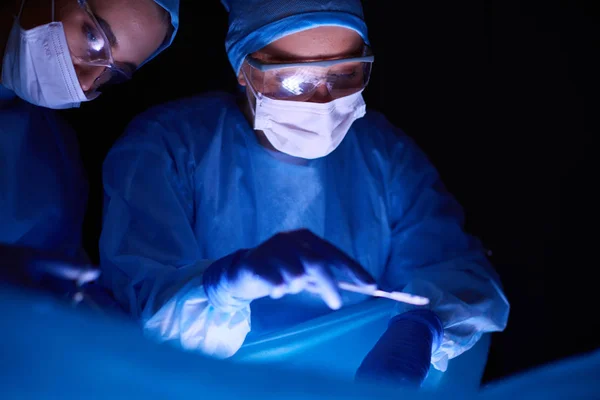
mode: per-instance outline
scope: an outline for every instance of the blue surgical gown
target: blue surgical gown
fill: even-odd
[[[509,309],[496,274],[487,261],[479,241],[462,231],[463,217],[459,204],[446,192],[435,169],[414,143],[379,114],[370,110],[365,117],[356,121],[339,147],[327,157],[313,160],[293,160],[283,154],[271,152],[259,144],[257,137],[232,96],[216,93],[163,105],[136,118],[106,158],[103,171],[105,196],[104,223],[100,244],[104,280],[124,307],[141,320],[148,335],[214,356],[227,357],[238,351],[252,325],[252,335],[275,331],[331,312],[318,298],[308,293],[289,295],[280,300],[262,299],[236,312],[224,313],[209,306],[201,282],[202,271],[212,262],[241,248],[252,248],[278,232],[305,227],[353,256],[374,276],[381,288],[403,290],[431,298],[430,306],[444,322],[444,341],[431,359],[435,367],[444,370],[448,360],[473,346],[483,333],[504,330]],[[343,293],[345,305],[365,300],[365,296]],[[407,311],[411,306],[398,303],[397,312]]]
[[[19,99],[12,92],[0,85],[0,243],[30,247],[40,250],[50,251],[54,254],[86,259],[82,249],[82,225],[87,202],[88,188],[79,153],[77,139],[74,132],[59,116],[55,111],[34,106]]]

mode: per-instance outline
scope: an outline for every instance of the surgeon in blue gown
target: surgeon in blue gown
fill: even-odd
[[[470,349],[486,332],[503,331],[510,309],[496,274],[485,257],[479,241],[464,232],[462,209],[444,187],[436,171],[412,140],[375,111],[367,111],[362,96],[374,62],[359,1],[225,0],[230,22],[226,50],[244,93],[240,97],[218,92],[165,104],[136,117],[104,163],[105,216],[100,245],[102,275],[122,306],[141,321],[148,336],[220,358],[235,355],[250,331],[253,336],[278,331],[329,313],[341,306],[365,301],[368,297],[336,290],[341,280],[369,289],[376,286],[426,296],[432,301],[424,308],[399,303],[386,331],[358,369],[357,378],[373,379],[379,377],[421,385],[430,365],[444,371],[449,360]]]
[[[127,80],[137,68],[155,56],[171,43],[178,26],[178,0],[7,0],[0,7],[0,243],[50,252],[55,256],[86,260],[82,245],[81,231],[87,200],[88,186],[82,165],[75,133],[54,110],[77,107],[82,103],[96,98],[105,86]]]

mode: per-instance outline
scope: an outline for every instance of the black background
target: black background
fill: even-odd
[[[551,0],[535,2],[486,1],[482,2],[440,1],[418,2],[365,0],[365,13],[376,58],[372,80],[364,96],[369,107],[383,111],[391,121],[415,138],[440,171],[445,182],[467,211],[467,229],[481,238],[493,253],[492,260],[500,274],[512,308],[507,331],[494,336],[485,379],[495,379],[566,356],[592,350],[600,345],[597,331],[599,282],[594,279],[598,263],[592,238],[597,238],[595,187],[598,181],[592,167],[592,132],[597,132],[591,98],[598,70],[591,66],[599,45],[597,20],[592,19],[591,3]],[[138,72],[135,79],[77,110],[63,112],[79,132],[83,158],[91,182],[90,205],[85,230],[86,249],[96,261],[101,209],[101,165],[107,151],[134,115],[155,104],[209,90],[236,91],[236,81],[223,49],[228,17],[218,1],[181,0],[181,27],[173,46]]]

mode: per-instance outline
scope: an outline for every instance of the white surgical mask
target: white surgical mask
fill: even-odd
[[[342,141],[355,120],[364,116],[366,112],[366,106],[362,96],[362,91],[325,103],[303,102],[271,99],[259,93],[255,93],[252,87],[248,85],[256,100],[256,105],[254,110],[254,129],[263,131],[269,141],[275,149],[292,156],[307,159],[314,159],[326,156],[336,149]]]
[[[89,100],[81,88],[72,62],[65,35],[63,26],[61,22],[54,22],[54,1],[52,1],[52,22],[26,31],[20,27],[19,21],[23,8],[24,0],[21,5],[21,9],[12,28],[4,55],[2,66],[2,85],[15,92],[17,96],[30,103],[38,106],[55,109],[62,109],[78,107],[80,103]]]

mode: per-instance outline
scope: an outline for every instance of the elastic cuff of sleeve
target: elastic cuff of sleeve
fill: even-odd
[[[432,311],[428,309],[414,309],[398,315],[392,318],[389,322],[388,326],[392,326],[395,322],[403,320],[410,320],[422,323],[428,327],[431,332],[433,337],[432,344],[432,353],[436,351],[441,345],[443,334],[443,324],[437,315]]]
[[[246,254],[247,250],[239,250],[216,261],[209,266],[203,274],[203,285],[210,305],[216,309],[223,312],[236,312],[248,306],[250,301],[233,296],[227,286],[227,273],[230,268],[235,265],[244,254]]]

